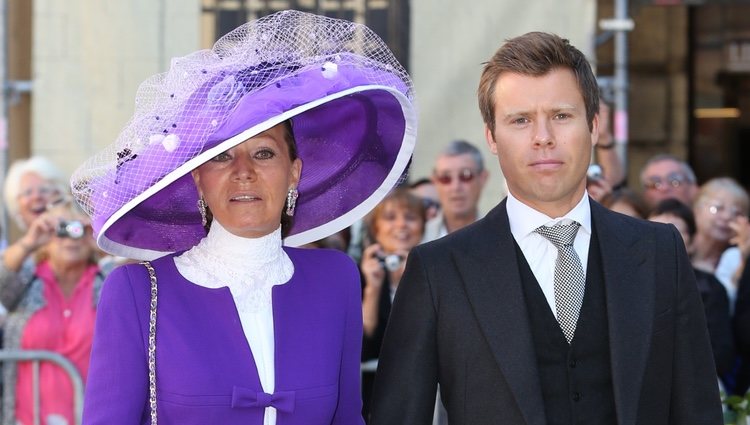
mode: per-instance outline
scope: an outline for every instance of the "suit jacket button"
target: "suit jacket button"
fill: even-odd
[[[577,364],[575,359],[571,359],[569,362],[569,367],[571,368],[575,368]]]
[[[576,402],[580,401],[581,397],[581,394],[578,392],[574,392],[573,395],[573,400]]]

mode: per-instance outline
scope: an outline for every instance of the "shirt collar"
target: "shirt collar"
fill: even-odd
[[[543,225],[553,225],[559,222],[566,224],[572,221],[578,222],[583,230],[590,234],[592,230],[591,223],[591,213],[589,199],[587,191],[584,191],[583,196],[576,206],[562,217],[550,217],[521,202],[509,192],[507,196],[507,200],[506,207],[508,215],[511,232],[517,240],[521,239],[532,233],[535,229]]]

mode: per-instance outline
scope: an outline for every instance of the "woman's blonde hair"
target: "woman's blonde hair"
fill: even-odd
[[[365,223],[367,226],[367,230],[370,241],[375,241],[375,236],[377,233],[377,219],[384,213],[386,205],[394,204],[400,207],[404,207],[408,210],[417,214],[421,221],[421,230],[423,235],[426,222],[426,210],[423,201],[418,197],[412,194],[407,188],[401,187],[397,187],[384,197],[368,215],[365,219]]]

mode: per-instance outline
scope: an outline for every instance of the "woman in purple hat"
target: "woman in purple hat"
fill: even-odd
[[[99,246],[113,254],[148,261],[116,268],[105,282],[100,301],[84,407],[84,423],[89,424],[223,424],[362,424],[359,368],[362,328],[359,274],[350,258],[336,251],[291,248],[325,237],[350,225],[374,207],[401,178],[413,150],[416,128],[412,82],[381,40],[363,25],[287,10],[244,25],[219,40],[213,49],[174,59],[170,71],[146,81],[139,90],[134,117],[111,148],[86,162],[71,179],[75,197],[91,216]]]

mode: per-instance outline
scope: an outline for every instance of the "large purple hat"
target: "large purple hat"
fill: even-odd
[[[99,247],[111,253],[133,259],[151,259],[193,247],[205,234],[197,207],[198,192],[189,172],[212,157],[286,120],[291,120],[298,151],[303,164],[294,222],[285,243],[296,246],[323,238],[352,224],[376,205],[399,180],[406,169],[416,140],[416,114],[412,81],[381,39],[365,26],[296,11],[283,11],[243,25],[220,39],[213,48],[173,59],[169,72],[148,79],[138,89],[134,116],[112,145],[87,161],[73,175],[71,185],[76,200],[90,216]]]

